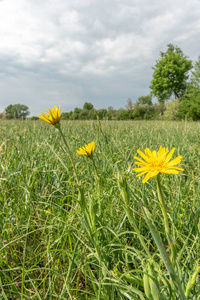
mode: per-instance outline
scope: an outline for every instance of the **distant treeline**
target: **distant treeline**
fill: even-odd
[[[159,102],[155,103],[152,103],[152,97],[151,95],[140,97],[138,99],[134,104],[130,98],[127,101],[126,108],[115,109],[111,106],[106,109],[102,109],[96,110],[91,103],[85,103],[82,109],[80,108],[75,108],[74,111],[66,112],[62,113],[62,120],[97,120],[95,119],[103,120],[156,120],[160,119],[167,120],[181,120],[187,118],[187,120],[191,120],[195,121],[200,120],[200,91],[195,95],[186,93],[182,100],[178,99],[172,100],[166,103]]]
[[[200,55],[196,62],[192,63],[179,47],[169,44],[166,52],[160,52],[160,59],[156,62],[152,78],[150,85],[151,94],[146,96],[139,97],[134,103],[130,98],[127,100],[127,104],[125,108],[121,108],[117,110],[110,106],[108,109],[103,109],[95,110],[92,104],[86,102],[82,108],[76,108],[72,111],[63,113],[62,118],[69,120],[93,120],[98,118],[102,120],[152,120],[156,119],[175,120],[186,119],[195,121],[200,120]],[[152,103],[152,97],[155,97],[159,101],[156,103]]]
[[[110,105],[107,110],[105,108],[97,110],[94,108],[92,103],[85,102],[82,109],[76,107],[73,111],[67,112],[62,113],[62,119],[69,120],[93,120],[97,119],[104,120],[131,120],[135,119],[137,120],[144,119],[148,120],[151,119],[155,119],[162,115],[166,106],[162,103],[158,103],[152,104],[152,95],[147,96],[141,97],[133,104],[132,99],[128,98],[126,108],[115,109]]]
[[[179,47],[169,44],[166,52],[160,52],[160,58],[153,69],[154,70],[151,82],[149,87],[151,91],[150,95],[140,97],[134,102],[129,98],[125,107],[117,110],[112,107],[96,110],[92,103],[85,102],[82,108],[76,108],[72,111],[62,113],[62,119],[71,120],[93,120],[97,119],[102,120],[152,120],[157,119],[176,120],[185,119],[197,121],[200,120],[200,55],[196,62],[192,63]],[[15,105],[9,105],[0,116],[0,117],[8,119],[17,118],[25,119],[29,114],[29,108],[25,105],[17,104]],[[159,101],[156,103],[152,103],[152,97],[155,97]],[[32,117],[31,120],[38,119],[38,117]]]
[[[169,44],[166,52],[160,52],[160,59],[156,62],[152,78],[150,85],[151,94],[146,96],[139,97],[134,104],[130,98],[127,101],[126,108],[121,108],[117,110],[112,107],[108,107],[108,109],[95,110],[92,104],[86,102],[82,108],[75,108],[74,111],[63,113],[63,119],[74,120],[90,120],[99,118],[101,120],[152,120],[157,119],[178,120],[187,118],[189,120],[200,120],[200,55],[196,62],[192,63],[179,47]],[[158,101],[157,103],[152,103],[152,97],[156,97]]]

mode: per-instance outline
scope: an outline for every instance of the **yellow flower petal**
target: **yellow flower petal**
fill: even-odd
[[[135,156],[133,157],[142,163],[145,163],[143,160]]]
[[[176,158],[167,164],[169,165],[167,166],[172,166],[176,165],[181,162],[182,156],[180,156]]]
[[[141,153],[143,152],[138,149],[137,151],[140,156],[146,161],[148,161],[148,156],[147,156],[143,153]]]
[[[76,151],[78,154],[83,155],[89,157],[93,155],[95,148],[95,143],[94,141],[90,143],[88,144],[87,144],[81,148],[80,148],[77,150]]]
[[[175,150],[175,148],[173,148],[167,156],[166,158],[166,162],[169,162],[172,157]]]
[[[150,179],[151,175],[150,173],[147,173],[144,178],[143,177],[142,183],[144,183],[148,181]]]
[[[151,156],[151,152],[149,148],[147,148],[145,149],[145,153],[149,158]]]
[[[52,125],[55,125],[59,123],[60,121],[61,115],[61,111],[60,111],[61,109],[59,104],[59,107],[55,106],[51,109],[49,107],[49,111],[46,110],[46,113],[41,112],[42,115],[39,115],[39,118],[44,121]]]
[[[136,177],[142,176],[143,175],[147,173],[149,171],[145,171],[141,172],[141,173],[136,175]]]
[[[151,177],[155,177],[156,176],[160,173],[171,174],[178,174],[179,172],[184,170],[176,166],[178,164],[181,162],[182,156],[177,157],[171,161],[170,160],[172,157],[175,150],[175,148],[174,148],[169,152],[168,148],[167,148],[160,146],[158,152],[154,150],[151,152],[149,148],[145,149],[144,153],[138,149],[137,151],[140,156],[145,160],[143,161],[142,159],[135,156],[134,158],[138,161],[134,163],[140,167],[141,168],[134,168],[133,170],[138,173],[140,173],[135,176],[137,177],[141,176],[145,174],[146,174],[142,182],[144,183],[150,179]]]
[[[136,172],[141,172],[145,171],[148,172],[148,169],[145,167],[141,168],[134,168],[133,170]]]

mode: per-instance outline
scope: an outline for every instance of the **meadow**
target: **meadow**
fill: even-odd
[[[0,157],[0,299],[36,299],[117,300],[134,299],[151,300],[200,299],[200,132],[200,122],[132,121],[61,121],[61,128],[70,149],[74,167],[59,131],[53,126],[41,121],[24,121],[0,120],[0,146],[3,142]],[[132,169],[136,167],[134,156],[138,156],[137,149],[144,151],[146,147],[157,151],[161,146],[175,149],[173,157],[183,156],[180,167],[185,169],[177,174],[160,174],[162,193],[166,208],[170,234],[166,233],[166,225],[158,195],[155,177],[151,178],[144,184]],[[92,159],[76,154],[77,149],[94,140],[96,146]]]

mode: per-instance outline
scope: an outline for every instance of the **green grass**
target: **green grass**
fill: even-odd
[[[200,197],[200,123],[185,122],[141,121],[102,122],[100,127],[99,122],[75,121],[62,121],[61,126],[72,153],[80,182],[77,186],[72,164],[58,131],[52,126],[40,121],[9,121],[5,120],[0,122],[0,145],[4,142],[0,159],[1,166],[0,185],[0,299],[88,299],[111,300],[134,299],[199,299],[200,289],[198,264],[200,260]],[[183,155],[181,166],[184,170],[177,175],[161,175],[161,181],[171,233],[176,249],[176,260],[173,265],[176,274],[181,281],[185,298],[180,296],[163,259],[164,252],[158,246],[160,239],[166,252],[170,255],[162,214],[156,191],[156,181],[153,177],[143,185],[140,178],[135,178],[134,165],[134,158],[139,148],[143,151],[146,147],[157,150],[160,145],[176,149],[174,156]],[[96,145],[94,159],[97,168],[98,178],[91,160],[76,154],[76,149],[94,140]],[[149,258],[137,234],[137,229],[145,242],[151,257]],[[123,197],[127,197],[129,216]],[[50,208],[51,214],[45,213]],[[158,241],[154,238],[159,233]],[[148,209],[145,214],[143,208]]]

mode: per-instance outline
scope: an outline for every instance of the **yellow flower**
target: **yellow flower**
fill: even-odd
[[[152,153],[149,148],[145,148],[145,155],[142,151],[138,150],[137,151],[138,153],[144,160],[135,156],[134,158],[139,161],[135,162],[135,164],[136,164],[142,168],[138,168],[132,169],[136,172],[142,172],[135,177],[137,177],[146,174],[142,182],[144,183],[152,177],[156,176],[160,173],[173,174],[178,174],[180,170],[184,170],[180,168],[175,166],[181,162],[182,156],[177,157],[171,161],[170,160],[172,157],[175,150],[175,148],[174,148],[169,152],[168,148],[166,149],[161,146],[160,147],[157,153],[154,149]]]
[[[48,215],[51,213],[51,210],[49,209],[44,212]]]
[[[88,144],[87,144],[81,148],[80,148],[77,150],[76,151],[78,154],[83,155],[89,157],[93,155],[95,147],[95,143],[94,141],[92,142]]]
[[[39,118],[48,123],[54,125],[58,124],[60,121],[61,114],[60,109],[60,104],[58,109],[57,105],[56,107],[55,105],[51,110],[50,107],[48,112],[46,109],[46,113],[41,112],[43,116],[39,115]]]

